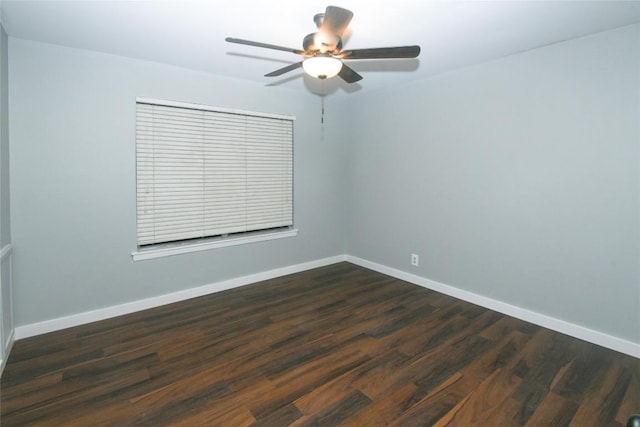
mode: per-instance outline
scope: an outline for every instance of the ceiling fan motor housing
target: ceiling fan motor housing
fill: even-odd
[[[340,37],[333,34],[328,34],[325,32],[315,32],[304,37],[303,42],[303,48],[306,53],[313,55],[317,53],[326,54],[326,53],[333,54],[338,54],[341,50],[343,45]]]

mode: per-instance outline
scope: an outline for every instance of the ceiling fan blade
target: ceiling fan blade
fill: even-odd
[[[347,66],[347,65],[343,63],[342,67],[339,73],[338,74],[345,82],[349,83],[353,83],[358,81],[362,79],[363,77],[351,68]]]
[[[289,65],[274,71],[265,75],[265,77],[273,77],[278,76],[301,67],[302,65],[302,61],[300,61],[300,62]]]
[[[418,56],[420,52],[420,46],[414,45],[412,46],[391,47],[360,49],[346,49],[341,52],[340,57],[343,59],[373,59],[396,58],[414,58]]]
[[[285,51],[290,52],[296,54],[303,55],[306,53],[301,50],[269,44],[247,40],[228,37],[224,40],[228,42],[252,46],[277,50]]]
[[[349,10],[334,6],[328,6],[326,9],[320,30],[328,33],[337,35],[338,37],[342,37],[350,22],[354,14]]]

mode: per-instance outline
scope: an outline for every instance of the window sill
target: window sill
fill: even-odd
[[[225,247],[271,240],[292,237],[296,237],[298,229],[292,229],[290,230],[264,233],[238,237],[231,237],[219,239],[196,243],[189,243],[174,245],[159,245],[159,246],[134,252],[131,254],[134,262],[188,253],[201,251]]]

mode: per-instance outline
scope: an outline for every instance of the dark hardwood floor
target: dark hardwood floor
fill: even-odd
[[[225,426],[347,425],[352,426],[564,426],[622,426],[630,414],[640,411],[640,359],[629,357],[345,262],[224,292],[16,342],[1,380],[1,421],[3,426],[51,425],[56,426],[138,425]]]

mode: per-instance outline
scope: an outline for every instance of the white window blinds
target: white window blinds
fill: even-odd
[[[139,246],[168,242],[291,226],[293,222],[293,117],[288,117],[217,109],[190,104],[153,102],[137,99],[136,147],[137,169],[137,240]]]

